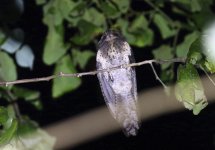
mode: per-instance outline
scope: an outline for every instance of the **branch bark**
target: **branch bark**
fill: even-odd
[[[172,63],[178,62],[183,63],[186,61],[185,58],[172,58],[174,59],[164,60],[157,60],[155,59],[142,61],[140,62],[128,64],[125,64],[111,68],[104,69],[95,71],[91,71],[87,72],[77,73],[69,74],[61,72],[55,75],[46,76],[46,77],[35,78],[27,79],[23,79],[12,81],[8,81],[0,82],[0,86],[6,86],[18,84],[31,83],[36,82],[49,81],[56,78],[63,77],[79,77],[91,75],[96,75],[98,73],[104,72],[108,72],[119,69],[123,68],[134,67],[141,66],[146,64],[150,64],[151,65],[153,63],[157,64]]]

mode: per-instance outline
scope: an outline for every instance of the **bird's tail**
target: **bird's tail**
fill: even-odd
[[[125,135],[129,137],[130,136],[136,136],[137,134],[138,128],[139,130],[139,125],[137,120],[133,118],[130,117],[130,118],[125,119],[123,123],[123,130]]]
[[[137,133],[138,128],[139,130],[138,118],[136,105],[136,101],[132,98],[127,97],[126,101],[125,99],[124,99],[120,101],[121,102],[117,104],[117,116],[116,118],[123,128],[123,130],[126,136],[135,136]]]

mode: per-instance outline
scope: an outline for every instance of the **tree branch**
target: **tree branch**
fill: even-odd
[[[206,75],[213,85],[215,86],[215,82],[214,81],[210,76],[201,65],[200,67]]]
[[[167,87],[162,81],[159,77],[152,63],[150,63],[150,65],[152,69],[155,76],[156,80],[158,80],[164,88],[165,89],[167,89]]]
[[[108,72],[119,69],[123,68],[134,67],[141,66],[146,64],[150,64],[154,63],[159,64],[170,63],[170,62],[174,63],[177,62],[184,63],[186,61],[185,58],[172,58],[174,59],[164,60],[154,60],[156,59],[142,61],[140,62],[128,64],[125,64],[111,68],[104,69],[95,71],[92,71],[80,73],[76,73],[68,74],[61,72],[60,73],[56,75],[52,75],[50,76],[37,78],[27,79],[23,79],[12,81],[10,81],[0,82],[0,86],[6,86],[6,87],[10,85],[20,84],[27,83],[40,82],[45,81],[49,81],[56,78],[63,77],[79,77],[91,75],[96,75],[98,73],[104,72]]]

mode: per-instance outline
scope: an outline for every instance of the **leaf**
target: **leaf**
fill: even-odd
[[[1,45],[1,49],[2,49],[7,52],[9,53],[13,53],[19,49],[21,47],[22,43],[21,42],[14,39],[10,37],[8,37],[5,42]]]
[[[43,56],[43,61],[48,65],[54,64],[57,60],[65,54],[68,47],[69,46],[64,43],[64,32],[63,19],[64,19],[58,7],[59,7],[58,4],[59,1],[49,1],[44,7],[43,12],[44,10],[44,16],[43,21],[48,27],[48,33],[46,39]]]
[[[18,29],[13,30],[11,35],[5,40],[1,46],[1,48],[5,51],[9,53],[13,53],[19,49],[23,43],[24,39],[24,33],[22,29],[16,28]]]
[[[104,27],[106,23],[106,21],[104,15],[94,8],[89,8],[88,10],[87,8],[82,18],[88,22],[94,24],[94,25],[100,27],[98,26],[102,26]]]
[[[70,18],[69,16],[68,21],[71,23],[69,24],[76,27],[79,20],[81,20],[85,12],[86,11],[89,9],[86,9],[87,7],[86,1],[76,1],[76,3],[74,3],[73,7],[74,7],[72,11],[70,13]]]
[[[0,51],[0,81],[13,81],[17,79],[17,76],[16,67],[13,60],[12,59],[7,53]]]
[[[10,144],[5,145],[1,146],[0,145],[0,149],[7,150],[52,150],[54,149],[55,141],[56,143],[56,138],[52,136],[48,135],[48,133],[41,129],[39,129],[32,131],[27,134],[21,135],[17,138],[18,137],[15,137],[11,139]]]
[[[80,78],[72,77],[64,77],[60,78],[61,77],[54,79],[52,89],[52,96],[55,98],[59,97],[66,93],[71,91],[79,87],[81,83],[81,82]],[[75,73],[76,71],[73,63],[69,55],[67,55],[60,59],[55,68],[55,69],[54,73],[56,74],[60,72],[67,73]]]
[[[4,145],[9,143],[7,142],[11,142],[9,141],[17,134],[15,134],[17,130],[18,124],[18,122],[15,118],[14,120],[14,115],[12,109],[11,111],[11,107],[6,108],[4,107],[0,107],[0,124],[2,128],[0,130],[0,145]]]
[[[33,55],[32,49],[27,45],[25,45],[21,47],[20,50],[17,51],[15,55],[16,60],[18,65],[22,67],[27,67],[31,69],[33,69],[34,53]]]
[[[112,18],[112,19],[116,18],[120,16],[120,11],[118,11],[116,7],[109,1],[101,1],[100,6],[101,9],[108,18]]]
[[[189,12],[196,12],[201,10],[202,8],[200,2],[202,1],[196,0],[189,0],[191,1],[183,0],[175,0],[171,2],[177,3],[177,5],[178,5],[185,10]]]
[[[153,50],[153,52],[152,52],[154,56],[156,59],[165,60],[173,58],[172,49],[169,45],[163,45],[157,49]],[[172,63],[165,63],[167,64],[162,64],[161,67],[162,70],[164,70],[168,68],[171,64]]]
[[[92,51],[88,50],[84,50],[82,53],[80,50],[74,49],[72,51],[72,56],[74,65],[79,65],[81,69],[84,69],[87,64],[87,63],[91,57],[95,55]]]
[[[31,90],[26,88],[15,86],[12,88],[12,90],[16,97],[28,100],[32,100],[36,99],[40,97],[40,93],[39,91]]]
[[[197,32],[193,32],[193,33],[186,35],[186,36],[183,42],[176,47],[176,53],[177,57],[186,57],[190,47],[193,42],[199,37],[199,33]]]
[[[50,65],[54,63],[60,59],[66,52],[68,48],[68,45],[65,45],[64,42],[64,32],[63,25],[61,25],[56,27],[54,26],[49,26],[48,36],[47,34],[44,50],[43,57],[43,61],[48,65]]]
[[[148,27],[148,22],[144,16],[142,15],[138,16],[137,16],[131,24],[131,27],[128,28],[128,32],[134,36],[135,37],[131,39],[133,40],[127,41],[129,42],[133,45],[135,46],[142,47],[149,45],[151,45],[153,41],[153,34],[152,30]],[[126,33],[125,36],[127,35]]]
[[[8,109],[2,106],[0,106],[0,125],[6,124],[7,121],[9,117],[7,110]]]
[[[122,13],[126,13],[128,11],[130,4],[130,0],[112,0],[117,6]]]
[[[191,6],[191,11],[193,12],[197,12],[202,10],[200,9],[202,9],[200,4],[199,1],[200,0],[191,0],[190,4]]]
[[[12,119],[10,125],[7,129],[4,129],[4,131],[1,135],[0,133],[0,145],[4,145],[9,143],[7,142],[11,142],[9,141],[14,137],[17,130],[18,125],[18,121],[16,119]]]
[[[31,120],[27,117],[26,116],[22,116],[22,121],[19,122],[17,132],[18,136],[23,136],[27,134],[30,134],[34,132],[38,129],[38,124],[35,122]]]
[[[177,81],[175,89],[176,98],[181,102],[182,102],[187,109],[192,110],[194,115],[198,115],[200,111],[206,107],[208,103],[205,95],[204,92],[199,75],[197,71],[193,65],[191,64],[186,64],[186,66],[184,66],[180,65],[178,69],[177,76]]]
[[[211,73],[215,73],[215,66],[214,62],[208,61],[209,60],[205,60],[203,66],[203,67],[207,69],[207,71],[210,71]]]
[[[36,0],[36,4],[39,5],[45,4],[46,2],[46,0]]]
[[[64,18],[63,17],[59,9],[59,6],[58,1],[54,0],[55,1],[49,1],[45,6],[44,4],[43,11],[44,16],[43,19],[43,23],[47,25],[48,26],[60,26],[62,23]]]
[[[139,29],[143,29],[148,28],[148,24],[149,24],[146,18],[142,15],[138,15],[133,21],[131,24],[131,28],[130,26],[128,30],[132,32],[137,31]]]
[[[0,27],[0,49],[1,47],[1,46],[4,42],[6,40],[6,36],[2,29]]]
[[[71,0],[60,0],[62,1],[57,0],[55,6],[58,10],[58,14],[59,12],[64,19],[68,19],[70,16],[70,14],[77,4],[73,1]]]
[[[161,71],[160,77],[163,82],[171,82],[174,78],[174,70],[172,69],[175,69],[171,67],[171,68],[166,69]]]
[[[199,64],[203,57],[202,54],[202,47],[201,38],[197,38],[191,45],[189,49],[189,51],[187,55],[187,61],[192,64],[195,65],[195,64]]]
[[[89,44],[90,41],[99,33],[103,32],[103,29],[98,27],[91,23],[84,20],[80,20],[77,25],[79,29],[80,33],[75,35],[76,36],[73,36],[71,40],[74,44],[81,45],[85,45]]]
[[[163,39],[164,39],[168,38],[172,36],[176,33],[174,29],[172,29],[170,25],[166,19],[161,15],[157,13],[156,15],[155,13],[153,20],[155,24],[159,29]]]
[[[43,107],[41,100],[39,99],[40,97],[40,93],[39,91],[31,90],[26,88],[15,86],[13,86],[12,90],[14,95],[18,98],[23,99],[27,102],[28,102],[36,108],[36,109],[41,110]]]
[[[120,27],[122,30],[123,35],[124,35],[129,43],[130,44],[139,47],[143,47],[149,45],[151,45],[153,41],[153,35],[154,35],[152,31],[148,26],[148,22],[147,21],[143,15],[140,15],[135,18],[131,24],[130,28],[127,21],[123,19],[118,19],[116,25]]]
[[[203,1],[199,0],[198,2],[201,8],[201,9],[202,10],[197,13],[193,13],[191,17],[197,28],[201,29],[203,28],[214,19],[214,14],[211,8],[213,3],[213,0],[205,0]]]

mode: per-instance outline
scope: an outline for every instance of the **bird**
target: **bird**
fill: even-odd
[[[137,109],[137,90],[136,75],[135,68],[131,67],[122,67],[123,65],[127,65],[135,62],[132,49],[131,48],[126,40],[119,31],[111,29],[105,31],[98,42],[96,60],[96,65],[97,71],[107,69],[107,71],[102,71],[97,73],[97,75],[105,102],[114,119],[119,123],[123,130],[126,136],[133,136],[137,135],[137,132],[139,128]],[[110,69],[118,66],[122,66],[117,69]]]

